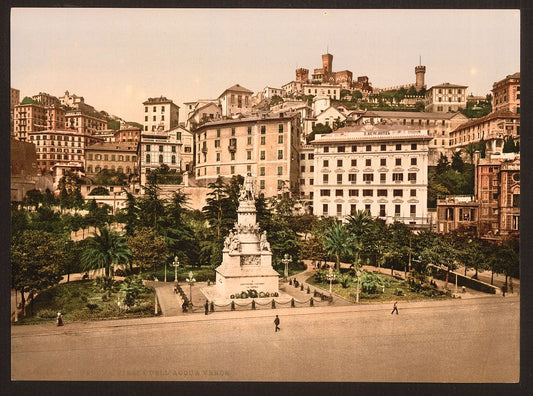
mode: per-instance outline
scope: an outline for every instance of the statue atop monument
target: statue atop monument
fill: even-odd
[[[245,176],[244,180],[243,185],[241,185],[239,197],[239,201],[250,200],[255,200],[255,191],[256,189],[254,181],[250,173],[249,173]]]

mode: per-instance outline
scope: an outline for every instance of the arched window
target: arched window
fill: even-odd
[[[126,167],[126,173],[129,174],[131,173],[131,169],[128,165],[128,167]]]
[[[100,166],[96,166],[95,171],[95,173],[99,173],[101,171],[101,167]]]
[[[176,159],[175,155],[172,155],[171,159],[171,163],[174,164],[176,163]]]
[[[146,163],[150,163],[150,154],[146,154]]]

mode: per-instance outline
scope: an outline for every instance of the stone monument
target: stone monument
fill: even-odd
[[[234,227],[225,239],[222,252],[223,256],[221,265],[216,268],[216,288],[218,297],[228,299],[238,294],[247,293],[252,289],[258,293],[279,293],[279,274],[272,268],[272,253],[267,238],[266,231],[259,233],[259,226],[256,221],[256,215],[255,198],[256,188],[254,179],[249,173],[245,178],[239,194],[239,206],[237,210],[238,219]]]

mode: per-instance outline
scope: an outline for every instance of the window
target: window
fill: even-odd
[[[283,175],[283,166],[278,166],[277,169],[277,174],[279,175]]]
[[[260,139],[260,143],[261,145],[265,145],[266,143],[266,138],[265,136],[261,136]]]
[[[326,216],[328,215],[328,204],[323,204],[323,215]]]
[[[415,173],[408,173],[408,181],[415,182],[416,182],[417,178],[417,174]]]
[[[309,179],[309,183],[310,185],[314,185],[314,179],[310,178],[312,179]],[[312,195],[312,192],[311,193]]]
[[[146,145],[146,150],[147,152],[151,151],[151,146],[150,145]]]
[[[329,153],[329,147],[328,146],[324,146],[323,151],[325,153]]]
[[[153,121],[156,121],[156,116],[153,116]]]
[[[386,158],[382,158],[381,160],[380,158],[380,166],[386,166]]]
[[[383,204],[380,205],[380,210],[379,215],[380,217],[384,217],[386,216],[385,209],[385,205]]]
[[[396,205],[395,206],[395,213],[394,215],[398,217],[399,215],[400,217],[400,205],[398,204]]]
[[[216,154],[216,160],[218,163],[221,159],[221,154],[222,153],[218,152]]]
[[[232,127],[231,130],[231,136],[235,136],[235,127]]]
[[[145,116],[145,120],[147,123],[148,119],[148,116]]]
[[[355,184],[356,182],[356,176],[358,176],[354,173],[350,173],[349,175],[348,173],[348,179],[351,184]]]
[[[395,161],[395,166],[401,166],[402,163],[401,158],[396,158]]]
[[[403,181],[403,173],[393,173],[392,176],[392,180],[396,182],[400,182]]]
[[[163,145],[160,145],[159,148],[159,152],[163,152]]]
[[[358,194],[359,190],[355,189],[349,189],[349,197],[354,197],[360,195]]]
[[[320,196],[330,196],[330,190],[328,189],[321,189],[320,192]]]
[[[277,180],[277,189],[280,190],[283,188],[284,184],[283,180]]]
[[[265,125],[261,125],[260,129],[260,133],[263,134],[267,133],[266,132],[266,127]]]
[[[221,133],[220,129],[217,129],[216,132],[216,136],[218,139],[221,135]]]
[[[410,213],[411,217],[415,217],[416,215],[416,205],[410,205]]]
[[[350,214],[354,214],[355,213],[357,209],[356,210],[356,206],[355,204],[351,204],[350,207]]]
[[[352,145],[351,147],[351,151],[354,152],[358,151],[357,150],[357,146],[356,145]]]
[[[265,188],[265,180],[260,180],[260,189],[264,190]]]
[[[230,167],[230,173],[233,174],[235,173],[235,166],[233,165],[231,166]]]
[[[260,176],[265,176],[265,167],[260,167]]]
[[[343,178],[342,176],[344,175],[340,174],[337,174],[337,184],[342,184],[343,182]]]
[[[411,166],[416,166],[417,164],[417,158],[415,157],[416,158],[411,158]]]
[[[301,153],[300,155],[300,159],[303,160],[305,160],[305,153]]]
[[[342,159],[338,159],[337,162],[337,167],[342,167],[343,165],[343,161]]]
[[[305,166],[301,166],[301,173],[304,173],[306,168]]]
[[[308,160],[313,160],[314,159],[314,155],[315,154],[311,153],[309,154],[308,155]]]
[[[214,143],[214,147],[216,148],[220,148],[221,144],[220,146],[220,140],[215,140]]]
[[[278,127],[278,131],[279,133],[283,133],[283,124],[279,124]]]
[[[365,162],[365,166],[370,167],[371,165],[371,159],[366,159]]]
[[[393,192],[393,197],[403,197],[403,190],[401,189],[394,189]]]
[[[380,197],[380,196],[382,197],[386,197],[387,195],[387,190],[385,189],[378,189],[377,192],[377,196]]]
[[[151,154],[146,154],[146,163],[150,163],[151,160],[150,155]]]
[[[148,108],[149,107],[145,106],[145,112],[148,112]]]
[[[402,150],[402,145],[400,144],[396,144],[395,149],[396,147],[397,152],[398,151]]]
[[[343,190],[341,189],[336,189],[335,192],[335,196],[340,197],[344,196],[343,195]]]
[[[372,150],[372,146],[370,145],[366,145],[366,150],[367,152]]]
[[[365,210],[369,215],[371,211],[371,205],[369,204],[365,204]]]
[[[387,145],[383,144],[380,146],[380,150],[382,151],[386,151],[386,146]]]
[[[283,135],[279,135],[278,138],[278,144],[283,144],[284,140],[284,136]]]
[[[328,184],[329,179],[329,175],[327,174],[323,174],[323,184]]]
[[[365,196],[369,197],[367,196],[373,196],[373,190],[371,189],[363,189],[363,194],[364,198]]]
[[[357,165],[357,161],[356,159],[352,159],[351,161],[351,165],[352,167],[356,167]]]
[[[344,153],[345,151],[345,146],[339,146],[337,150],[339,153]]]
[[[520,207],[520,194],[513,194],[512,197],[512,206],[516,208]]]
[[[163,155],[159,155],[159,163],[163,163]]]
[[[247,134],[250,135],[252,134],[252,128],[253,127],[249,126],[247,128]]]
[[[235,152],[231,152],[230,155],[230,160],[234,161],[235,159]]]
[[[416,189],[410,189],[410,196],[412,197],[416,197]]]
[[[174,146],[171,146],[171,151],[172,153],[176,153],[176,146],[172,145]]]
[[[177,156],[173,155],[171,157],[171,162],[172,164],[176,164],[176,157]]]
[[[252,151],[248,150],[247,151],[247,160],[251,160],[252,156]]]
[[[278,150],[278,159],[283,159],[283,150]]]
[[[219,175],[220,175],[220,166],[217,166],[216,169],[216,174]]]
[[[265,160],[265,152],[266,151],[262,150],[260,152],[260,158],[261,160]]]
[[[373,175],[372,173],[367,173],[363,174],[363,181],[369,183],[373,181],[374,180]]]

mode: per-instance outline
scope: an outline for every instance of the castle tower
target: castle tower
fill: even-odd
[[[425,86],[425,82],[424,79],[425,75],[426,67],[421,65],[419,65],[415,67],[416,82],[415,85],[416,90],[419,91]]]
[[[307,84],[309,79],[309,70],[304,68],[300,68],[296,69],[296,82],[298,83]]]
[[[329,54],[324,54],[322,55],[322,59],[324,75],[327,76],[331,73],[332,73],[332,67],[333,55]]]

